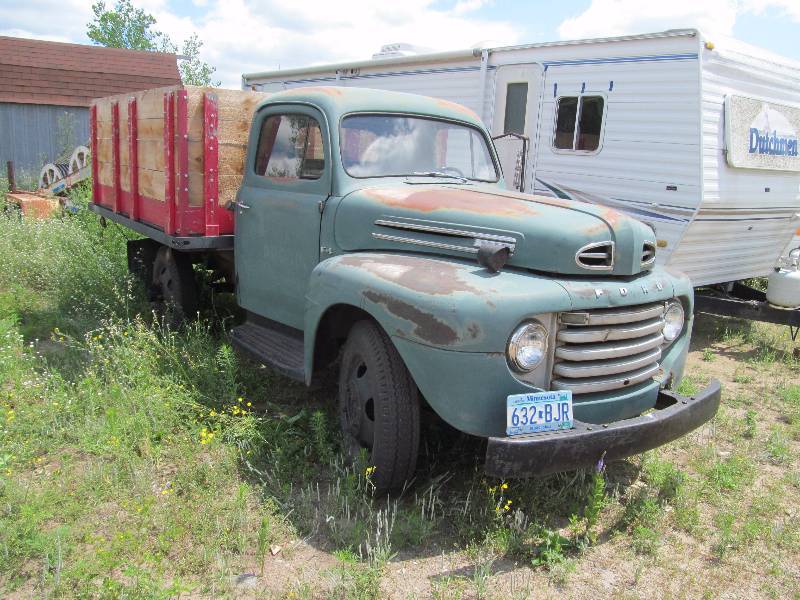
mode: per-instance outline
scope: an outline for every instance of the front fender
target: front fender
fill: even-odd
[[[420,255],[364,252],[340,255],[321,262],[312,273],[308,289],[305,325],[306,374],[312,373],[315,340],[322,317],[331,307],[344,304],[364,309],[389,334],[420,390],[434,409],[457,429],[477,435],[500,435],[504,426],[504,398],[509,394],[530,391],[531,386],[517,379],[506,365],[505,352],[508,337],[520,322],[538,315],[574,309],[597,308],[664,300],[678,293],[691,295],[691,288],[675,275],[658,270],[627,280],[552,279],[535,273],[506,270],[493,274],[473,262]],[[659,386],[655,382],[646,389],[610,395],[580,405],[580,417],[589,422],[601,422],[638,413],[652,406]],[[681,375],[691,324],[681,340],[677,341],[664,359],[664,365],[676,378]]]
[[[342,254],[322,262],[312,272],[307,298],[306,331],[315,331],[320,318],[330,306],[343,303],[359,307],[375,317],[389,335],[429,346],[468,352],[503,352],[506,341],[514,326],[525,316],[566,309],[570,306],[570,299],[563,287],[551,279],[509,271],[492,274],[473,262],[420,255],[377,253]]]

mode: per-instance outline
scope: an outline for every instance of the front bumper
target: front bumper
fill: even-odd
[[[602,457],[606,461],[620,459],[647,451],[679,438],[711,419],[718,410],[721,393],[720,383],[713,379],[703,391],[693,397],[685,397],[668,390],[660,390],[654,411],[637,417],[598,425],[576,421],[572,430],[539,433],[512,437],[489,437],[485,465],[487,474],[501,478],[539,476],[595,465]]]

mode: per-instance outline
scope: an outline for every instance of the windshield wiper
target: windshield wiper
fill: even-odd
[[[469,180],[466,177],[438,171],[428,171],[424,172],[413,172],[410,176],[421,177],[443,177],[452,179],[456,179],[462,183],[468,183]]]

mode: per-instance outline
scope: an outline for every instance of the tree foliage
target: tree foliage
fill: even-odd
[[[209,86],[219,87],[222,82],[218,80],[214,81],[211,78],[216,69],[204,61],[200,60],[199,53],[203,44],[199,39],[195,32],[183,43],[181,54],[183,58],[179,63],[179,69],[182,81],[186,85]]]
[[[156,21],[155,17],[144,10],[134,6],[130,0],[117,0],[113,8],[107,8],[104,0],[99,0],[92,5],[94,20],[87,25],[87,36],[96,44],[104,46],[137,50],[177,53],[178,49],[168,35],[155,29]],[[196,33],[184,41],[179,56],[179,70],[182,82],[187,85],[210,86],[221,86],[221,81],[212,81],[211,77],[216,69],[200,59],[199,54],[203,44]]]

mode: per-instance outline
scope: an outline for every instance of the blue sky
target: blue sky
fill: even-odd
[[[156,16],[158,27],[177,42],[196,32],[205,43],[201,56],[218,69],[217,75],[226,87],[238,87],[241,73],[368,58],[384,43],[407,42],[437,50],[469,47],[485,41],[503,44],[608,36],[696,26],[712,37],[730,35],[800,62],[800,0],[562,0],[557,3],[540,0],[406,0],[383,3],[371,0],[133,0],[135,4]],[[85,24],[91,20],[91,0],[0,0],[0,34],[86,43]]]

